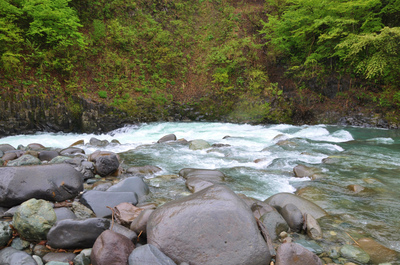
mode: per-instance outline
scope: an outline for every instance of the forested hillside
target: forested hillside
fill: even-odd
[[[82,111],[77,99],[82,98],[94,102],[100,102],[146,120],[167,119],[172,105],[190,106],[200,112],[205,119],[260,122],[333,122],[341,115],[353,112],[381,113],[392,122],[398,123],[400,100],[400,0],[384,0],[325,1],[317,0],[248,0],[244,1],[222,0],[106,0],[0,0],[0,83],[2,100],[23,101],[33,97],[48,98],[67,105],[77,115]],[[331,118],[317,117],[316,113],[323,113],[328,111],[337,113]]]

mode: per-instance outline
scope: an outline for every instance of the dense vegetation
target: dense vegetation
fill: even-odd
[[[23,100],[33,96],[46,97],[50,96],[79,108],[73,102],[75,97],[83,97],[113,105],[133,115],[146,116],[150,112],[160,118],[165,117],[167,105],[184,103],[200,109],[212,118],[224,116],[236,120],[291,122],[298,108],[315,108],[316,104],[327,107],[331,104],[338,105],[323,93],[324,81],[329,78],[354,80],[353,85],[337,93],[334,100],[344,100],[370,106],[373,110],[396,112],[400,104],[399,80],[400,64],[400,0],[332,0],[278,0],[258,1],[200,0],[196,1],[178,0],[0,0],[0,83],[2,95],[21,95],[17,99]],[[316,84],[309,88],[310,80]]]

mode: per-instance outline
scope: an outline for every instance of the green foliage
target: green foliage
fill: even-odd
[[[107,91],[101,90],[102,91],[98,91],[98,96],[101,98],[107,98]]]
[[[348,65],[356,66],[356,72],[360,73],[365,78],[369,79],[381,77],[387,82],[391,82],[397,73],[394,68],[398,69],[399,61],[398,50],[398,30],[395,26],[400,26],[400,19],[387,18],[389,15],[397,17],[400,10],[400,5],[398,0],[383,1],[379,0],[335,0],[331,1],[309,0],[287,0],[285,5],[268,16],[268,22],[264,22],[261,32],[274,52],[276,56],[286,56],[290,61],[293,70],[322,73],[327,69],[339,71],[347,70],[351,72],[352,68]],[[277,6],[272,5],[271,9]]]

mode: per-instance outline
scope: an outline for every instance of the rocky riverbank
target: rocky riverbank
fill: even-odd
[[[0,171],[0,211],[2,217],[0,233],[0,264],[130,264],[268,264],[272,262],[279,265],[328,264],[399,264],[399,254],[368,237],[354,238],[344,229],[322,229],[335,222],[326,211],[311,201],[290,193],[278,193],[263,201],[236,194],[227,186],[228,176],[217,170],[182,168],[177,175],[157,175],[158,179],[166,182],[178,179],[185,181],[187,189],[168,202],[153,199],[149,179],[162,170],[156,165],[132,165],[122,160],[125,155],[101,150],[103,146],[119,144],[118,140],[109,141],[92,138],[88,143],[80,141],[64,149],[56,149],[35,143],[15,148],[6,144],[0,145],[1,164]],[[182,145],[192,150],[207,149],[211,147],[206,141],[177,139],[174,134],[164,136],[154,145]],[[308,168],[297,166],[293,172],[298,177],[317,177],[317,173]],[[81,147],[86,144],[98,150],[88,155]],[[214,144],[213,148],[222,147]]]

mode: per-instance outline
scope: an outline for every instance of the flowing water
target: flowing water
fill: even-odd
[[[1,138],[0,143],[8,143],[15,146],[37,142],[49,147],[63,148],[83,138],[87,144],[91,137],[106,140],[118,139],[121,145],[109,145],[101,149],[120,153],[125,169],[132,166],[153,165],[162,168],[162,172],[147,178],[153,194],[151,199],[165,201],[187,195],[183,178],[165,177],[165,175],[177,175],[180,169],[188,167],[196,168],[219,169],[228,176],[227,184],[235,191],[257,199],[263,200],[278,192],[296,192],[302,196],[311,200],[326,210],[333,218],[321,221],[326,230],[340,229],[356,237],[369,236],[388,247],[400,252],[400,131],[364,128],[345,127],[318,125],[312,126],[274,125],[253,125],[221,123],[152,123],[128,126],[103,135],[51,133],[40,133],[33,135],[23,135]],[[214,147],[204,150],[190,150],[188,145],[173,143],[154,144],[160,137],[172,133],[187,140],[202,139],[212,144],[225,144],[221,147]],[[293,169],[298,163],[312,168],[317,179],[294,178]],[[355,184],[362,185],[366,189],[359,193],[352,192],[347,186]],[[81,147],[89,154],[100,148],[85,145]]]

